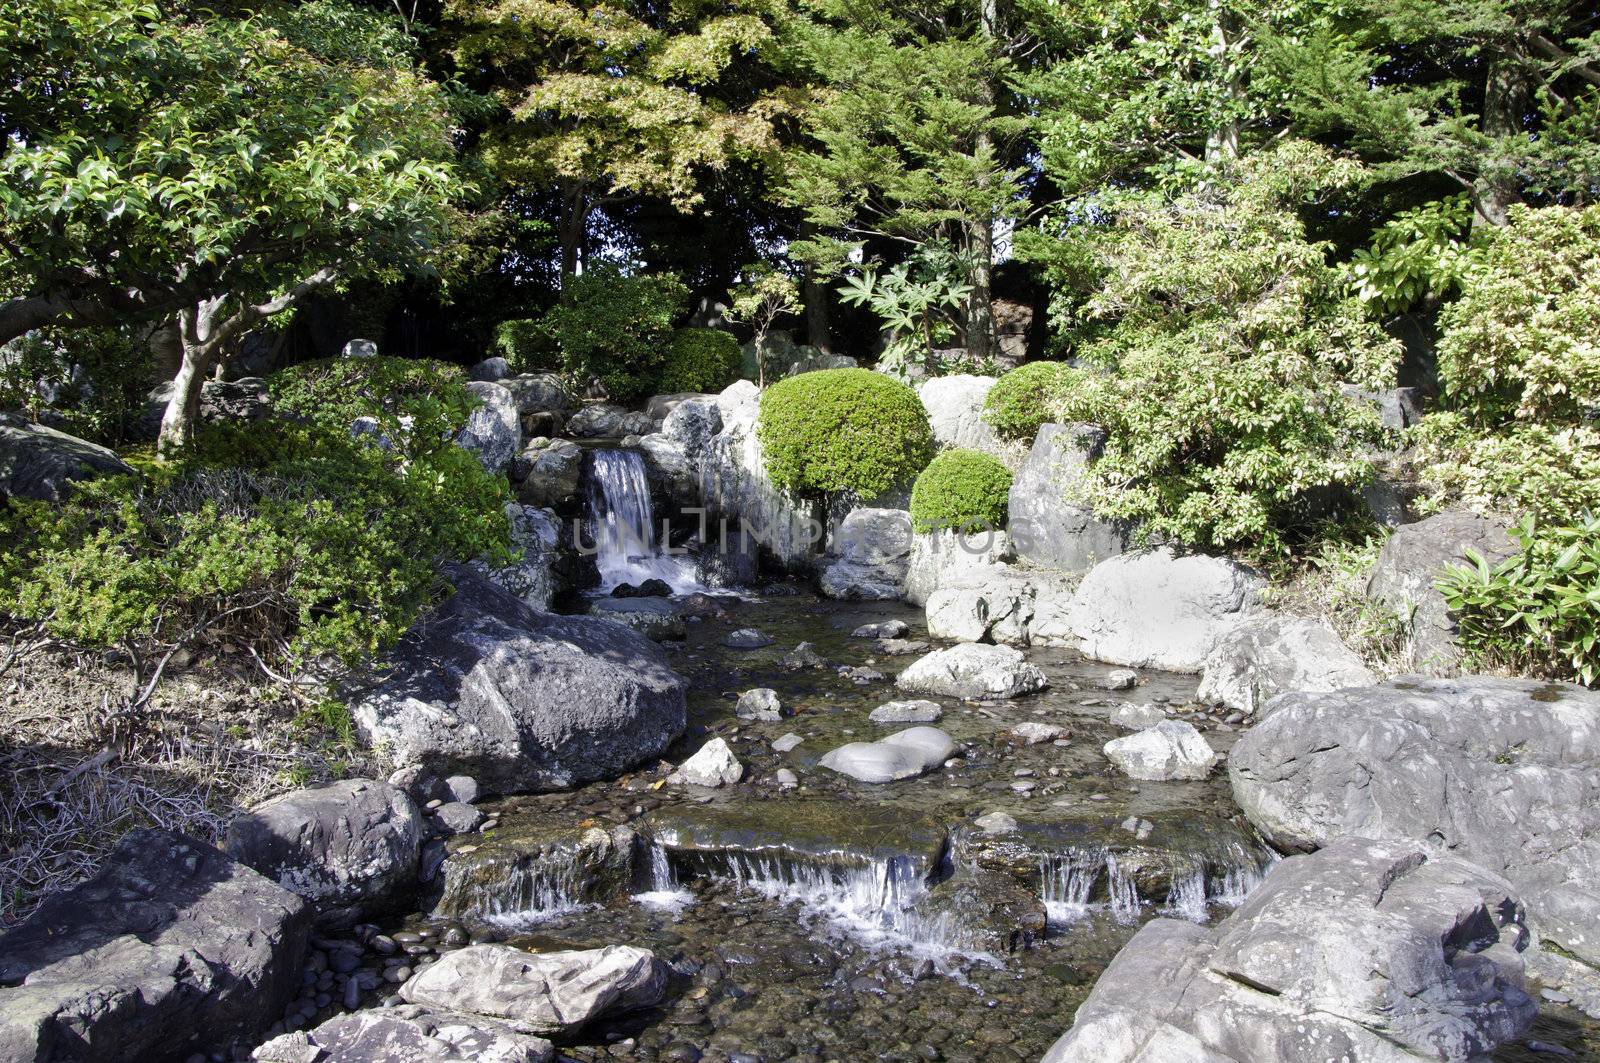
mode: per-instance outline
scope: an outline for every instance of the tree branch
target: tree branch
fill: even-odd
[[[1548,37],[1542,34],[1536,33],[1531,36],[1530,40],[1535,49],[1547,56],[1564,64],[1565,68],[1590,84],[1600,87],[1600,72],[1572,53],[1567,51]]]

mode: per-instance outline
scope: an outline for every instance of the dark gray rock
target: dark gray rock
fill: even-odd
[[[484,820],[484,814],[472,805],[464,802],[454,801],[444,803],[433,810],[430,815],[436,827],[441,833],[451,835],[468,833],[477,829]]]
[[[454,775],[442,780],[440,784],[448,800],[470,804],[477,803],[482,793],[481,788],[476,779],[469,775]]]
[[[553,373],[521,374],[499,380],[500,385],[506,388],[512,395],[520,416],[525,418],[535,414],[554,413],[564,415],[578,409],[581,404],[579,399],[568,389],[560,376]]]
[[[650,432],[654,426],[648,415],[642,412],[631,413],[622,407],[602,403],[583,406],[568,418],[566,424],[566,432],[574,438],[619,438],[631,435],[643,435]]]
[[[495,792],[557,789],[614,776],[663,751],[685,724],[685,684],[651,641],[619,624],[599,619],[539,613],[470,571],[455,566],[449,573],[458,590],[440,607],[417,624],[391,654],[398,667],[389,680],[352,700],[352,712],[366,739],[386,751],[396,768],[418,763],[441,775],[467,772]]]
[[[1508,523],[1503,518],[1453,510],[1397,529],[1386,540],[1366,585],[1367,598],[1389,609],[1409,630],[1413,667],[1429,675],[1453,675],[1459,671],[1460,653],[1455,641],[1457,628],[1435,583],[1450,565],[1467,565],[1466,550],[1475,550],[1492,565],[1510,555],[1516,547],[1507,533]]]
[[[841,523],[828,549],[828,559],[822,563],[819,579],[822,592],[833,599],[894,600],[903,597],[913,537],[909,512],[899,509],[859,508],[851,511]]]
[[[625,625],[654,641],[671,641],[683,639],[686,635],[686,624],[671,602],[657,597],[600,598],[590,605],[591,615]]]
[[[242,377],[231,381],[209,380],[203,381],[199,415],[201,424],[224,424],[262,421],[272,416],[273,410],[266,382],[258,377]],[[145,406],[136,429],[140,438],[151,440],[156,439],[161,422],[175,389],[174,382],[165,381],[148,392]]]
[[[1097,459],[1107,438],[1103,430],[1091,425],[1043,424],[1026,459],[1016,472],[1009,498],[1009,531],[1018,556],[1039,566],[1079,573],[1128,549],[1131,529],[1123,522],[1096,519],[1091,509],[1076,500],[1091,464]]]
[[[1377,682],[1377,677],[1324,621],[1285,616],[1262,616],[1243,621],[1225,632],[1205,659],[1197,700],[1251,713],[1277,694],[1289,691],[1324,692],[1351,686],[1364,686]]]
[[[744,628],[731,632],[723,641],[725,646],[737,649],[756,649],[772,645],[775,641],[772,637],[756,629]]]
[[[479,403],[469,414],[466,422],[456,436],[456,444],[474,453],[487,470],[494,472],[506,470],[516,456],[521,437],[521,430],[515,403],[509,391],[496,383],[473,381],[463,386]]]
[[[482,360],[469,367],[467,371],[468,379],[472,381],[498,382],[512,375],[509,363],[504,357],[494,356]]]
[[[511,502],[505,508],[511,531],[512,547],[516,555],[509,564],[494,568],[481,561],[474,561],[473,568],[535,610],[547,610],[556,594],[567,587],[561,525],[554,511]]]
[[[0,936],[0,1061],[75,1063],[130,1063],[173,1059],[254,1044],[299,989],[311,911],[301,898],[213,848],[173,832],[137,829],[127,833],[93,877],[75,888],[49,896],[28,920]]]
[[[509,474],[517,483],[517,498],[525,504],[560,509],[567,507],[577,498],[583,465],[584,450],[573,441],[540,437],[531,439],[513,461]]]
[[[1236,801],[1265,837],[1280,848],[1303,849],[1324,845],[1339,835],[1357,833],[1389,841],[1424,843],[1469,859],[1515,882],[1539,935],[1591,964],[1600,965],[1600,895],[1593,886],[1600,869],[1600,694],[1573,685],[1481,677],[1451,680],[1407,677],[1382,684],[1319,694],[1285,693],[1264,706],[1264,717],[1230,751],[1229,772]]]
[[[13,497],[58,502],[66,496],[73,481],[104,475],[133,473],[132,469],[109,449],[29,421],[17,414],[0,412],[0,498]]]
[[[546,1063],[554,1057],[554,1048],[548,1040],[516,1030],[512,1025],[487,1018],[406,1004],[336,1016],[307,1032],[296,1032],[280,1036],[258,1047],[250,1058],[260,1063],[463,1063]]]
[[[1418,1059],[1479,1060],[1528,1031],[1537,1011],[1523,987],[1521,907],[1507,881],[1456,856],[1432,853],[1422,847],[1346,837],[1313,856],[1293,857],[1278,864],[1238,910],[1214,929],[1164,918],[1147,923],[1109,966],[1076,1014],[1073,1028],[1048,1051],[1042,1063],[1326,1063],[1331,1060],[1359,1060],[1363,1063],[1414,1063]]]
[[[360,917],[401,908],[410,900],[406,893],[416,882],[421,840],[421,816],[414,802],[405,792],[385,782],[353,778],[278,796],[230,822],[224,849],[229,855],[311,902],[321,925],[349,925]]]

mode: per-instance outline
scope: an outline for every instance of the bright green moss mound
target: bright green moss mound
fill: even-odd
[[[933,438],[927,415],[914,391],[888,376],[865,369],[834,369],[805,373],[776,383],[763,394],[757,429],[769,475],[777,486],[809,495],[849,492],[869,500],[909,480],[926,465],[933,453]]]
[[[741,351],[738,341],[732,334],[719,330],[703,328],[684,328],[673,331],[667,343],[666,362],[658,385],[660,393],[701,392],[720,392],[738,377],[741,366]]]
[[[985,402],[984,417],[1002,438],[1031,444],[1041,425],[1053,420],[1053,407],[1058,390],[1073,378],[1078,371],[1062,362],[1041,361],[1023,365],[1003,375],[989,392]]]
[[[945,530],[970,533],[1001,528],[1006,519],[1012,474],[1002,463],[990,455],[974,450],[956,449],[939,454],[918,477],[912,491],[910,509],[914,530],[923,533]]]

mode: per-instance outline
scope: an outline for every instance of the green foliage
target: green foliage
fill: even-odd
[[[1439,505],[1457,497],[1479,507],[1512,507],[1557,523],[1574,523],[1586,510],[1600,511],[1600,430],[1592,420],[1600,399],[1600,206],[1581,210],[1512,208],[1509,225],[1493,231],[1462,281],[1460,298],[1442,310],[1437,349],[1442,411],[1427,418],[1417,434]]]
[[[535,319],[506,319],[495,324],[493,335],[494,350],[508,361],[515,372],[542,372],[559,370],[560,365],[559,354],[554,349],[550,338]]]
[[[624,275],[613,267],[599,267],[574,278],[562,301],[540,321],[559,353],[564,371],[580,389],[598,383],[613,402],[629,403],[651,395],[666,361],[667,341],[674,321],[687,301],[687,290],[678,278],[669,274]]]
[[[731,304],[726,317],[732,322],[747,324],[752,330],[752,347],[756,353],[758,385],[765,387],[767,335],[780,316],[799,311],[802,306],[796,281],[789,275],[765,265],[745,266],[741,271],[741,281],[733,288]]]
[[[883,271],[868,267],[847,277],[838,292],[846,305],[868,307],[882,322],[892,337],[880,360],[880,367],[902,376],[915,360],[924,359],[931,374],[940,371],[935,349],[950,342],[956,333],[973,286],[962,279],[966,272],[955,253],[941,245],[931,244],[921,249],[910,260]]]
[[[667,340],[666,362],[655,390],[661,393],[697,392],[719,392],[738,378],[742,362],[740,345],[732,334],[721,330],[698,328],[685,328],[674,331]]]
[[[29,333],[0,348],[0,409],[19,409],[35,420],[44,418],[73,434],[112,446],[132,438],[144,415],[154,371],[151,349],[127,330],[107,328],[63,329],[49,328]]]
[[[1472,257],[1470,242],[1472,207],[1470,197],[1462,193],[1401,213],[1376,232],[1369,248],[1356,250],[1349,265],[1353,292],[1379,315],[1388,315],[1406,311],[1420,304],[1434,303],[1455,291]]]
[[[1600,515],[1588,515],[1574,525],[1540,524],[1530,515],[1513,532],[1519,551],[1493,567],[1481,556],[1469,550],[1470,567],[1451,567],[1437,584],[1458,623],[1460,644],[1474,667],[1507,668],[1519,673],[1575,680],[1592,687],[1600,683]]]
[[[1318,498],[1359,487],[1371,472],[1361,451],[1379,440],[1376,410],[1341,390],[1346,383],[1373,390],[1392,385],[1399,349],[1343,291],[1342,277],[1326,262],[1326,247],[1308,240],[1293,206],[1332,184],[1358,182],[1360,170],[1312,145],[1290,141],[1272,151],[1239,162],[1226,181],[1208,182],[1176,198],[1135,193],[1116,200],[1116,230],[1100,236],[1094,250],[1103,285],[1084,308],[1089,330],[1079,356],[1094,371],[1074,375],[1058,390],[1053,420],[1095,422],[1109,431],[1109,442],[1088,484],[1088,500],[1102,516],[1131,520],[1146,534],[1211,548],[1245,546],[1276,554],[1289,546],[1288,531],[1307,524]]]
[[[1051,420],[1058,398],[1081,373],[1063,362],[1041,361],[1022,365],[1002,375],[986,396],[983,417],[1003,439],[1031,444],[1041,426]]]
[[[757,429],[769,476],[778,487],[813,496],[847,492],[869,501],[908,481],[927,464],[933,453],[933,438],[927,415],[914,391],[886,375],[862,369],[836,369],[803,373],[776,383],[763,393]]]
[[[940,452],[915,480],[909,508],[915,531],[922,533],[945,530],[967,533],[995,530],[1004,526],[1007,514],[1012,474],[1001,462],[984,452],[962,449]]]
[[[323,654],[354,663],[392,644],[441,590],[434,572],[441,560],[505,555],[509,542],[506,482],[485,472],[474,455],[448,442],[472,401],[459,385],[459,368],[389,359],[342,359],[293,369],[271,381],[277,407],[295,420],[209,428],[174,462],[152,466],[143,474],[85,482],[65,503],[46,505],[14,500],[0,520],[0,612],[41,621],[54,636],[88,646],[122,645],[148,656],[202,635],[250,647],[266,662],[292,666]],[[349,436],[349,422],[360,415],[377,416],[391,445]]]

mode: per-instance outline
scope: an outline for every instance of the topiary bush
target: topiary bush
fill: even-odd
[[[986,397],[983,416],[1001,438],[1031,444],[1042,425],[1052,420],[1055,397],[1058,391],[1069,384],[1079,371],[1061,362],[1041,361],[1026,364],[1008,372],[999,378]]]
[[[732,334],[719,330],[703,328],[685,328],[674,331],[668,340],[665,363],[656,389],[661,393],[702,392],[720,392],[739,376],[742,360],[740,345]]]
[[[953,449],[939,454],[916,479],[911,495],[910,512],[915,532],[924,533],[945,530],[967,533],[1000,529],[1006,521],[1012,474],[1002,463],[988,454],[968,449]]]
[[[762,396],[757,431],[769,476],[778,487],[813,496],[846,492],[868,500],[908,481],[925,466],[933,454],[933,437],[926,412],[913,389],[884,375],[865,369],[834,369],[804,373],[773,384]]]
[[[539,321],[559,353],[562,369],[580,390],[598,384],[613,403],[633,403],[650,395],[656,387],[666,360],[667,342],[673,324],[687,300],[688,292],[679,278],[671,274],[627,276],[613,267],[601,266],[574,278],[562,301]]]

